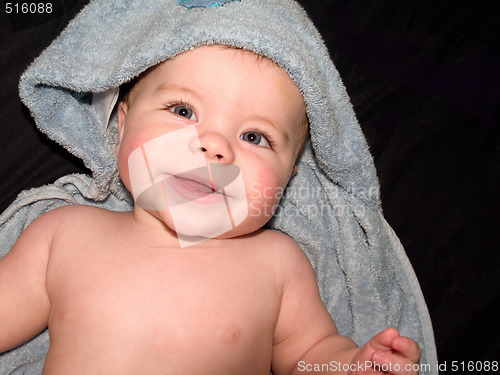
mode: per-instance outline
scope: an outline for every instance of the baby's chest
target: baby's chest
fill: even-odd
[[[76,335],[98,350],[106,350],[107,341],[133,343],[139,347],[148,347],[150,353],[155,352],[165,360],[171,353],[178,360],[184,356],[189,359],[195,351],[213,360],[223,353],[226,359],[229,351],[236,359],[238,355],[246,356],[254,350],[271,349],[273,332],[279,309],[279,299],[272,277],[258,263],[211,259],[207,257],[186,259],[151,256],[150,261],[114,260],[104,257],[89,261],[82,259],[79,266],[59,276],[62,283],[54,294],[51,318],[51,335]]]

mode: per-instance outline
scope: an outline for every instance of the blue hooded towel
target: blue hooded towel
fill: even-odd
[[[269,227],[286,233],[296,240],[309,258],[316,273],[321,296],[340,332],[362,345],[375,334],[388,327],[395,327],[404,335],[416,340],[422,348],[422,374],[437,374],[437,360],[431,321],[417,279],[398,239],[383,217],[375,168],[348,96],[321,37],[302,8],[292,0],[225,0],[213,1],[191,0],[94,0],[70,23],[66,29],[35,61],[22,76],[19,88],[22,100],[30,110],[40,131],[82,159],[93,175],[68,175],[50,185],[23,192],[0,217],[0,257],[6,254],[24,228],[39,215],[56,207],[71,204],[89,204],[113,210],[132,210],[132,200],[119,179],[114,150],[117,134],[116,102],[119,87],[155,64],[197,46],[219,44],[246,49],[270,58],[282,67],[295,82],[303,94],[310,124],[310,139],[298,163],[298,174],[292,178]],[[0,374],[40,374],[49,342],[48,331],[0,357]]]

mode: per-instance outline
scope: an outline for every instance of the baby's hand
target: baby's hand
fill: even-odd
[[[373,374],[418,375],[418,364],[420,360],[421,351],[417,343],[409,338],[400,336],[398,331],[393,328],[388,328],[372,338],[362,347],[359,350],[353,359],[352,363],[357,365],[360,371],[353,371],[350,375],[361,374],[369,375]]]

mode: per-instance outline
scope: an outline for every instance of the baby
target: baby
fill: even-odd
[[[336,326],[321,301],[312,267],[298,245],[285,234],[262,228],[273,214],[265,207],[276,207],[285,186],[297,171],[296,160],[307,134],[307,121],[303,96],[284,70],[270,60],[247,51],[218,46],[202,46],[155,65],[140,77],[118,108],[119,135],[116,150],[120,175],[136,202],[133,212],[114,212],[87,206],[69,206],[55,209],[39,217],[24,231],[8,254],[0,262],[0,353],[26,341],[49,326],[50,348],[45,361],[44,374],[254,374],[331,373],[375,373],[416,374],[421,351],[416,343],[390,328],[373,337],[362,348],[337,332]],[[157,188],[148,191],[142,176],[147,175]],[[186,158],[205,162],[205,167],[182,161]]]

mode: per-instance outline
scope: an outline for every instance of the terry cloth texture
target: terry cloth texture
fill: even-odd
[[[224,1],[201,7],[179,5],[183,0],[95,0],[90,3],[28,69],[21,78],[20,95],[42,132],[80,158],[92,172],[92,176],[69,175],[50,185],[24,192],[0,217],[0,257],[7,253],[20,233],[32,220],[52,208],[74,203],[95,205],[113,210],[128,210],[132,209],[130,196],[119,180],[114,150],[117,132],[117,118],[113,106],[116,100],[117,88],[157,63],[200,45],[221,44],[249,50],[268,57],[284,68],[303,93],[310,124],[310,139],[299,161],[299,171],[291,180],[269,227],[286,233],[296,240],[310,259],[316,273],[322,299],[335,321],[340,332],[362,345],[375,334],[391,325],[418,342],[422,349],[421,363],[431,365],[431,369],[422,373],[435,374],[436,354],[431,321],[417,280],[399,241],[383,217],[375,168],[346,91],[321,37],[301,7],[291,0],[256,0]],[[44,332],[40,336],[0,357],[0,373],[40,373],[48,343],[48,333]]]

